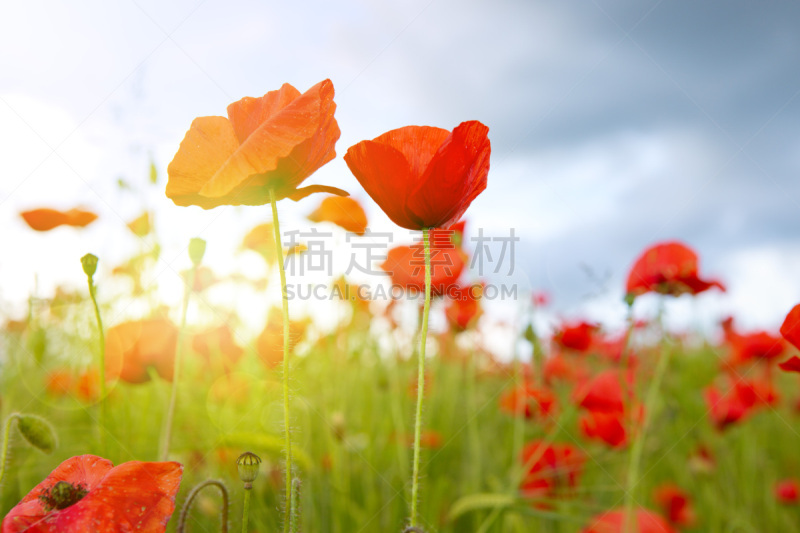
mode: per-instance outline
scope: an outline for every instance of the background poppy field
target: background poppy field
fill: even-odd
[[[785,317],[800,300],[800,243],[795,230],[800,197],[797,120],[800,116],[800,59],[792,24],[800,15],[795,6],[593,2],[590,6],[421,2],[379,7],[357,1],[307,12],[291,5],[205,2],[58,5],[47,2],[13,6],[0,23],[0,42],[9,52],[0,61],[0,412],[10,447],[0,487],[0,514],[5,515],[65,460],[90,453],[114,462],[161,461],[173,381],[178,386],[168,459],[182,465],[179,490],[166,493],[158,508],[173,532],[191,489],[207,479],[219,479],[230,491],[229,527],[240,530],[244,492],[235,461],[246,450],[262,458],[249,503],[250,531],[283,530],[285,455],[281,289],[268,187],[276,189],[289,291],[290,402],[294,471],[300,482],[301,531],[402,531],[409,521],[423,282],[421,228],[429,226],[436,256],[454,271],[434,269],[424,388],[419,524],[423,531],[625,532],[624,507],[633,509],[641,531],[800,532],[800,401],[796,320]],[[215,188],[176,192],[175,175],[200,171],[196,152],[175,163],[196,117],[223,116],[230,103],[282,89],[287,101],[315,88],[329,92],[318,132],[335,154],[302,148],[309,174],[277,186],[263,175],[265,189],[216,183],[217,201],[202,196]],[[354,150],[358,143],[410,125],[436,126],[438,143],[467,122],[474,132],[488,126],[486,190],[388,194],[375,185],[387,171],[369,173],[374,144]],[[203,490],[187,516],[190,531],[219,531],[220,495]],[[38,446],[13,421],[12,413],[40,416],[57,436],[57,446]],[[100,258],[92,277],[105,337],[100,339],[83,258],[90,253]],[[203,239],[206,251],[193,269],[189,239]],[[243,147],[252,123],[230,137]],[[462,197],[457,209],[440,205],[448,195]],[[175,380],[175,354],[182,353],[181,375]]]

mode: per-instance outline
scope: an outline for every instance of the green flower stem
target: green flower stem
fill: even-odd
[[[100,391],[100,411],[99,415],[100,435],[100,443],[105,456],[107,455],[106,440],[106,427],[105,423],[107,419],[106,412],[106,396],[107,392],[106,388],[105,353],[105,344],[104,329],[99,307],[96,296],[96,287],[91,276],[87,276],[90,297],[92,301],[96,320],[99,334],[99,369]]]
[[[222,498],[221,519],[221,533],[228,533],[228,519],[229,495],[226,487],[220,480],[211,479],[201,483],[193,488],[187,497],[181,510],[176,530],[177,533],[184,533],[190,509],[194,500],[201,490],[209,486],[215,486],[220,490]]]
[[[183,340],[186,327],[186,321],[189,301],[195,282],[197,268],[197,264],[193,264],[190,273],[188,286],[186,286],[182,308],[182,314],[175,355],[173,376],[170,397],[165,423],[162,435],[160,461],[167,461],[168,459],[175,408],[176,408],[178,383],[180,377]]]
[[[3,434],[2,450],[2,454],[0,457],[0,485],[1,487],[6,468],[6,464],[8,459],[8,452],[10,432],[13,421],[19,419],[19,415],[15,413],[9,416],[6,422]]]
[[[636,433],[635,439],[632,445],[626,485],[625,502],[625,533],[638,533],[638,528],[635,521],[635,490],[638,483],[640,464],[646,435],[652,416],[652,412],[657,400],[661,383],[666,373],[672,349],[663,345],[660,356],[653,378],[648,389],[644,407],[644,412],[642,424],[640,431]]]
[[[248,533],[249,512],[250,502],[250,497],[252,489],[245,489],[244,494],[243,512],[242,523],[242,533]]]
[[[420,345],[418,356],[418,375],[416,415],[413,458],[411,506],[410,527],[418,527],[417,515],[418,513],[420,450],[423,406],[424,401],[425,359],[429,313],[431,300],[431,265],[430,242],[430,229],[423,229],[423,239],[425,263],[425,298],[422,319]]]
[[[270,189],[270,201],[272,210],[274,237],[281,283],[283,326],[283,387],[286,465],[284,523],[284,532],[289,533],[292,502],[292,452],[290,416],[289,365],[289,312],[286,276],[283,259],[283,252],[277,206],[274,189]]]

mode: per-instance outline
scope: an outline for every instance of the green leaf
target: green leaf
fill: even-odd
[[[480,509],[486,509],[503,508],[512,506],[516,500],[514,496],[508,494],[496,493],[477,493],[462,497],[453,504],[448,515],[448,521],[453,521],[465,514]]]

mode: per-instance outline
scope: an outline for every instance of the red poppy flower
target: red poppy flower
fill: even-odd
[[[670,483],[666,483],[661,485],[654,490],[654,499],[656,503],[662,510],[671,524],[681,527],[691,527],[694,523],[696,518],[689,495],[675,484]]]
[[[576,323],[567,323],[562,325],[561,329],[554,334],[553,340],[562,346],[580,352],[586,352],[590,347],[592,343],[593,335],[598,329],[597,325],[581,321]]]
[[[447,227],[460,219],[470,204],[486,187],[491,149],[486,126],[476,120],[462,123],[451,132],[440,128],[423,126],[408,126],[390,131],[370,141],[363,141],[349,148],[344,158],[348,166],[365,190],[395,224],[413,230]]]
[[[627,445],[627,438],[628,434],[625,425],[624,414],[616,412],[588,411],[590,412],[582,414],[579,420],[579,424],[582,434],[589,439],[599,440],[615,448],[620,448]]]
[[[705,390],[705,400],[710,412],[710,416],[713,423],[718,430],[722,430],[726,428],[730,425],[738,422],[745,418],[749,412],[754,402],[754,395],[749,394],[745,387],[741,387],[735,388],[724,395],[715,387],[711,386]]]
[[[540,498],[558,496],[558,491],[576,487],[581,476],[586,459],[585,455],[577,448],[570,444],[546,443],[539,441],[534,441],[525,445],[521,453],[520,462],[527,469],[527,473],[520,486],[520,490],[529,498]]]
[[[539,415],[547,416],[555,409],[556,402],[556,398],[554,394],[546,389],[537,388],[531,385],[523,385],[521,386],[512,388],[501,396],[499,404],[501,410],[513,415],[520,415],[529,419]]]
[[[800,357],[794,356],[787,360],[783,362],[778,365],[783,371],[790,372],[795,372],[800,373]]]
[[[129,383],[143,383],[151,380],[147,369],[152,366],[163,379],[171,381],[174,369],[174,359],[176,350],[178,333],[177,328],[168,319],[151,319],[147,320],[125,322],[110,328],[106,334],[106,378],[120,379]]]
[[[734,365],[742,364],[754,361],[771,361],[783,355],[786,347],[782,339],[765,331],[761,331],[745,334],[741,334],[736,331],[733,324],[733,318],[729,317],[722,322],[723,333],[731,351],[730,361]]]
[[[53,209],[45,208],[41,208],[20,213],[25,222],[33,229],[37,231],[48,231],[62,225],[77,227],[85,227],[97,219],[97,215],[91,212],[75,208],[64,212]]]
[[[313,222],[330,222],[337,225],[350,232],[360,235],[364,235],[367,225],[367,219],[365,211],[358,201],[348,197],[330,196],[323,199],[318,208],[308,215],[308,219]]]
[[[625,392],[623,390],[623,379],[627,380],[628,396],[627,403],[631,402],[633,372],[625,372],[627,379],[623,378],[623,373],[617,370],[611,369],[600,372],[576,391],[575,398],[580,406],[590,411],[610,413],[624,413],[626,404]]]
[[[699,277],[698,270],[698,258],[695,252],[685,245],[678,242],[666,242],[657,244],[645,250],[634,264],[629,274],[626,286],[626,292],[631,295],[637,296],[647,292],[653,292],[676,296],[685,293],[696,294],[707,290],[714,286],[724,291],[725,287],[721,282],[714,280],[704,280]]]
[[[175,507],[175,497],[180,485],[183,467],[178,462],[150,462],[130,461],[115,467],[106,459],[91,455],[80,455],[66,460],[22,499],[5,517],[2,524],[2,533],[68,533],[109,531],[138,531],[151,533],[164,532]]]
[[[447,320],[453,329],[457,331],[463,331],[476,324],[482,313],[480,302],[484,286],[484,283],[467,286],[455,287],[446,293],[450,297],[445,311]]]
[[[411,290],[422,292],[425,288],[425,264],[423,243],[419,242],[409,246],[398,246],[388,251],[387,259],[379,266],[391,276],[393,284]],[[436,239],[431,238],[431,295],[442,295],[454,288],[465,266],[465,256],[462,250],[450,244],[438,243]],[[436,232],[431,232],[432,237]]]
[[[785,479],[776,483],[774,489],[775,497],[781,504],[797,504],[800,500],[800,482],[794,479]]]
[[[347,192],[331,187],[316,185],[297,189],[299,185],[320,167],[335,157],[334,145],[341,134],[335,119],[334,89],[331,80],[324,80],[302,94],[288,83],[260,98],[246,97],[228,106],[228,118],[216,116],[195,118],[168,169],[167,196],[178,206],[196,205],[208,209],[222,205],[262,205],[269,202],[269,190],[274,190],[276,199],[290,198],[296,201],[314,192],[328,192],[346,196]]]
[[[800,351],[800,304],[798,304],[788,313],[780,329],[780,332],[784,339],[790,343]]]
[[[602,513],[593,518],[589,526],[582,531],[582,533],[624,533],[626,516],[625,510],[615,510]],[[644,509],[640,509],[634,512],[635,531],[639,533],[676,533],[674,529],[659,515],[654,512]]]

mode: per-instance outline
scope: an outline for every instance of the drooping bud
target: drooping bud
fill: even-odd
[[[30,445],[46,454],[50,454],[57,446],[57,440],[55,431],[47,421],[39,416],[27,414],[17,414],[17,427],[20,433],[23,437]]]
[[[92,278],[96,271],[98,263],[98,257],[90,253],[88,253],[81,258],[81,262],[83,270],[87,277]]]
[[[192,262],[194,266],[198,266],[201,262],[203,258],[205,252],[206,246],[206,241],[200,238],[191,238],[189,246],[189,255]]]
[[[245,489],[252,489],[252,483],[257,477],[261,460],[258,456],[251,452],[245,452],[237,458],[237,465],[240,478],[244,484]]]

